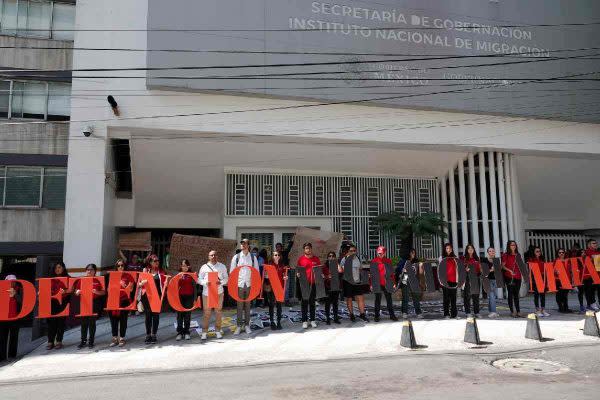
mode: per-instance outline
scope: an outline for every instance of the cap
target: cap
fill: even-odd
[[[387,251],[385,247],[383,246],[379,246],[377,249],[377,253],[381,253],[385,254]]]
[[[7,275],[5,278],[5,280],[17,280],[17,277],[15,275],[11,274],[12,275]]]

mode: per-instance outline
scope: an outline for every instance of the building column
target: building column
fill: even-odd
[[[499,192],[500,206],[500,215],[501,221],[500,221],[502,237],[501,242],[503,246],[508,240],[508,219],[506,209],[505,185],[504,180],[504,171],[502,153],[496,153],[497,167],[497,184]]]
[[[479,168],[479,190],[481,206],[481,216],[483,232],[483,250],[484,256],[490,244],[488,213],[487,188],[486,181],[486,173],[485,152],[478,152]]]
[[[514,228],[513,207],[512,192],[512,188],[510,166],[510,162],[509,155],[505,152],[503,156],[504,164],[505,190],[506,202],[506,211],[508,223],[508,229],[510,240],[516,240],[515,232]]]
[[[464,250],[469,241],[468,232],[466,198],[465,178],[464,163],[462,159],[458,164],[459,191],[460,210],[462,239],[461,246],[460,250]],[[455,253],[458,253],[457,249],[455,247]]]
[[[498,214],[498,206],[496,186],[496,172],[495,167],[494,152],[489,151],[488,154],[488,169],[490,185],[490,192],[491,212],[492,222],[493,244],[496,251],[499,256],[501,247],[500,231],[499,227]]]
[[[447,189],[447,185],[445,177],[440,178],[441,203],[442,207],[442,218],[446,221],[448,222],[448,208]],[[448,225],[447,222],[444,226],[444,233],[448,234]]]
[[[514,155],[510,155],[511,186],[513,209],[514,219],[515,239],[521,248],[526,249],[528,244],[526,240],[525,233],[523,226],[523,213],[522,204],[520,196],[520,190],[518,182],[518,175],[516,169],[516,160]]]
[[[456,195],[455,180],[454,167],[449,169],[448,176],[449,176],[450,212],[451,231],[452,237],[452,245],[455,250],[458,249],[458,242],[457,238],[458,234],[456,206]]]
[[[470,206],[471,228],[471,235],[472,239],[471,242],[475,249],[476,254],[480,254],[480,246],[478,224],[479,219],[478,216],[477,193],[475,174],[474,155],[473,153],[468,153],[468,165],[469,187],[469,202]]]

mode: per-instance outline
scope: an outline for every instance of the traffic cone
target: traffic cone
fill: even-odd
[[[525,337],[531,339],[542,341],[543,338],[540,327],[538,317],[535,313],[532,313],[527,316],[527,323]]]
[[[600,330],[598,322],[596,317],[596,313],[593,311],[587,311],[585,317],[584,329],[583,330],[584,335],[600,337]]]
[[[466,328],[464,338],[464,342],[473,344],[477,345],[481,345],[480,337],[479,335],[476,318],[467,318],[466,324]]]
[[[415,349],[417,348],[417,345],[412,324],[410,320],[403,322],[402,332],[401,337],[401,346],[406,348]]]

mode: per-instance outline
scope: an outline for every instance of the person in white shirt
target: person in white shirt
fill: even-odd
[[[238,278],[238,295],[240,299],[247,299],[250,293],[251,281],[251,267],[256,269],[256,271],[260,273],[257,257],[250,253],[249,248],[249,239],[244,239],[240,242],[242,251],[234,256],[231,262],[229,273],[230,275],[235,268],[241,268]],[[237,301],[237,326],[234,335],[238,335],[244,326],[247,334],[251,334],[250,321],[250,317],[251,305],[249,301]]]
[[[228,280],[227,266],[217,261],[217,253],[215,250],[211,250],[208,255],[209,258],[207,263],[200,267],[198,282],[203,288],[202,294],[203,314],[203,319],[201,340],[206,340],[207,336],[210,318],[213,310],[215,311],[215,329],[217,339],[221,339],[223,335],[221,328],[222,324],[222,309],[224,294],[224,290],[223,286],[227,284]],[[217,284],[218,298],[218,306],[214,308],[209,308],[208,304],[209,280],[209,272],[217,272],[218,274]]]

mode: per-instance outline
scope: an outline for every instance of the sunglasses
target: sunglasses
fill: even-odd
[[[273,254],[273,257],[278,257],[281,255],[277,254]]]

